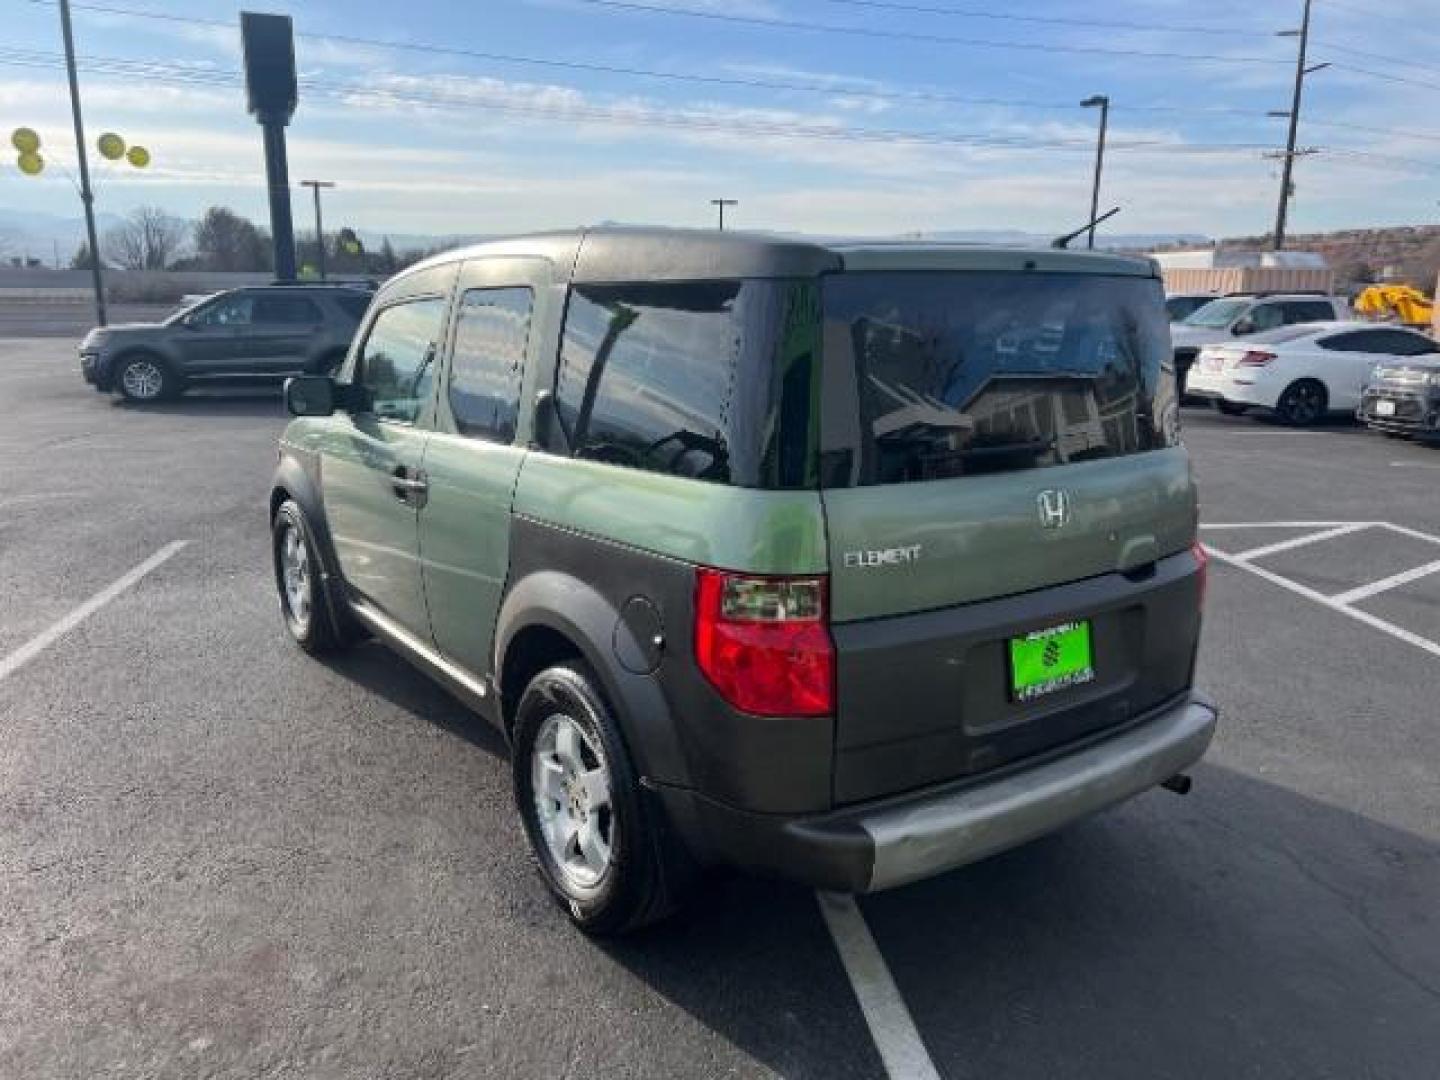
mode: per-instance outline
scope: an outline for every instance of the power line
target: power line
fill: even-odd
[[[1433,90],[1440,90],[1440,82],[1430,82],[1368,69],[1341,62],[1334,62],[1331,66],[1336,69],[1377,79],[1398,84],[1410,85]]]
[[[424,106],[476,109],[570,121],[583,119],[629,126],[664,127],[791,138],[864,142],[907,142],[958,146],[982,150],[1090,150],[1091,140],[1010,136],[979,136],[940,131],[800,125],[794,123],[726,120],[703,114],[579,106],[549,106],[489,100],[470,95],[448,95],[432,90],[424,93],[362,84],[301,78],[301,85],[311,92],[348,101],[371,99]],[[238,74],[144,61],[84,59],[84,69],[183,85],[237,86],[242,82]],[[1115,144],[1114,150],[1174,153],[1252,153],[1269,148],[1269,143],[1175,143],[1159,140],[1132,140]],[[0,50],[0,65],[53,68],[55,59],[38,54],[7,55]]]
[[[1236,27],[1167,25],[1116,20],[1089,19],[1021,14],[971,8],[962,8],[903,2],[892,0],[823,0],[823,2],[856,8],[906,12],[949,17],[1060,26],[1087,29],[1116,29],[1146,32],[1162,32],[1222,36],[1233,39],[1237,33]]]
[[[795,30],[907,41],[1033,52],[1144,58],[1239,65],[1266,65],[1287,64],[1285,60],[1271,57],[1239,56],[1040,43],[1004,41],[876,28],[744,15],[712,11],[674,8],[626,0],[571,0],[575,3],[610,9],[787,30]]]
[[[1316,44],[1323,49],[1333,52],[1355,56],[1363,58],[1397,64],[1402,66],[1418,68],[1433,73],[1440,73],[1435,64],[1401,58],[1396,56],[1358,49],[1328,41],[1317,40]]]
[[[84,69],[101,73],[150,77],[170,84],[232,86],[241,84],[240,74],[205,67],[143,59],[90,55],[81,57]],[[1033,139],[999,136],[961,136],[948,133],[907,132],[894,129],[860,129],[758,124],[754,128],[798,130],[804,137],[835,138],[841,133],[858,130],[875,134],[863,136],[866,142],[877,138],[928,141],[938,138],[953,142],[963,139],[971,144],[988,147],[1031,146],[1039,148],[1084,148],[1089,140]],[[494,103],[475,96],[378,88],[372,83],[353,83],[319,80],[307,77],[301,80],[307,88],[333,96],[379,96],[405,103],[462,107],[517,108],[513,103]],[[7,66],[50,68],[63,62],[58,54],[27,50],[0,49],[0,64]],[[1307,124],[1440,143],[1440,135],[1430,135],[1349,122],[1307,120]],[[555,118],[590,119],[613,114],[592,106],[577,106],[566,109],[552,109],[544,114]],[[1190,143],[1182,146],[1208,146],[1218,151],[1266,150],[1268,143],[1201,144]],[[1175,146],[1160,139],[1117,144],[1121,150]],[[1267,115],[1253,110],[1225,110],[1240,116],[1259,119]],[[1178,106],[1131,106],[1135,108],[1183,112]],[[703,119],[707,130],[718,122],[708,116]],[[634,113],[623,112],[624,123],[634,122]]]

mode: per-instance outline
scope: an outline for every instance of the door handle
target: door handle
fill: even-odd
[[[422,499],[428,491],[428,479],[421,469],[408,466],[397,466],[392,473],[392,486],[397,497],[404,501],[410,501],[412,496]]]

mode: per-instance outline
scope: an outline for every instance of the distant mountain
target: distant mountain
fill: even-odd
[[[47,267],[53,264],[57,249],[62,267],[68,266],[71,259],[85,239],[85,223],[82,215],[66,216],[0,208],[0,259],[28,256],[42,260]],[[101,234],[121,221],[120,216],[103,212],[96,215],[97,231]]]

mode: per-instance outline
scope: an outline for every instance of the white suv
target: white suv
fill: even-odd
[[[1237,294],[1216,299],[1196,310],[1182,321],[1170,326],[1178,387],[1184,394],[1188,371],[1202,346],[1221,343],[1233,337],[1244,337],[1290,325],[1329,321],[1341,321],[1350,317],[1348,305],[1341,299],[1318,294]]]

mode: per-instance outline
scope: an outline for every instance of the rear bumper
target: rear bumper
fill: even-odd
[[[935,787],[818,816],[783,817],[742,812],[676,789],[660,790],[681,832],[698,831],[701,849],[712,859],[774,874],[823,888],[853,892],[871,892],[902,885],[966,865],[1019,845],[1155,787],[1199,761],[1212,741],[1218,714],[1211,703],[1189,693],[1112,734],[993,775]]]

